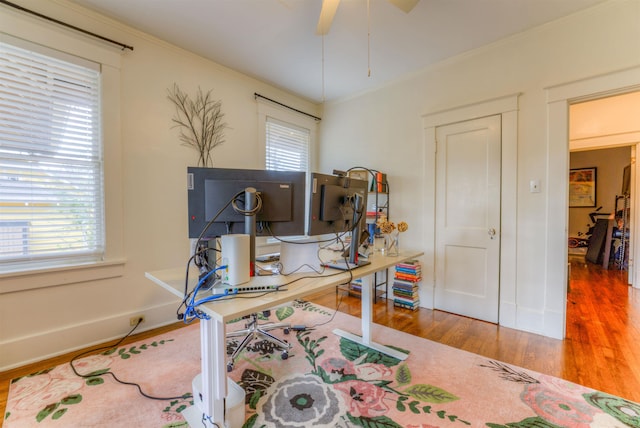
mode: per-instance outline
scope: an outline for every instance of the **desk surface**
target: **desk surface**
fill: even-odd
[[[199,306],[202,311],[220,321],[225,322],[252,313],[269,309],[274,307],[335,286],[349,282],[350,278],[349,272],[328,268],[320,275],[313,273],[301,273],[288,275],[262,276],[252,278],[251,281],[257,285],[286,285],[283,290],[261,294],[257,293],[242,294],[210,302]],[[420,256],[424,253],[417,251],[402,251],[399,256],[392,257],[377,253],[369,257],[370,264],[352,270],[353,279],[362,278],[400,263]],[[185,283],[185,268],[175,268],[160,271],[146,272],[146,277],[178,297],[183,298]],[[195,269],[189,274],[189,291],[195,287],[198,275]]]

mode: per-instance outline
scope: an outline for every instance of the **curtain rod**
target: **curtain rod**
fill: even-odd
[[[286,108],[292,110],[296,112],[310,117],[316,120],[316,121],[320,121],[323,120],[319,117],[310,114],[292,107],[291,107],[279,102],[264,96],[257,93],[254,93],[254,98],[261,98]]]
[[[14,8],[60,25],[91,36],[116,45],[121,47],[123,50],[128,49],[132,51],[135,49],[131,46],[127,45],[113,40],[83,29],[36,12],[13,3],[6,0],[0,0],[0,3]]]

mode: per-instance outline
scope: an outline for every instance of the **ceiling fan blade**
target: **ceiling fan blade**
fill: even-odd
[[[323,0],[322,6],[318,23],[316,33],[318,35],[326,35],[329,31],[338,6],[341,0]]]
[[[409,13],[417,4],[419,0],[387,0],[391,3],[402,10],[406,13]]]

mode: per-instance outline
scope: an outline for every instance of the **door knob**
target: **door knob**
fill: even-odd
[[[493,239],[494,239],[495,234],[496,236],[496,232],[495,228],[489,228],[488,231],[488,233],[492,240]]]

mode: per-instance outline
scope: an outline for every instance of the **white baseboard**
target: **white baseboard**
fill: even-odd
[[[543,334],[548,337],[563,340],[565,336],[566,331],[565,326],[565,321],[564,314],[559,312],[554,311],[546,310],[544,314],[544,323]]]
[[[499,325],[510,328],[517,329],[517,307],[515,303],[511,302],[507,302],[501,301],[500,304],[499,321]]]
[[[541,311],[530,309],[518,305],[516,315],[516,324],[515,329],[538,334],[543,334],[544,322],[544,313]]]
[[[434,309],[434,294],[435,290],[433,285],[427,285],[422,282],[419,289],[420,307],[428,309]]]
[[[145,320],[134,333],[142,332],[177,322],[176,315],[177,303],[173,302],[157,306],[119,314],[106,318],[91,320],[57,329],[41,332],[33,335],[20,337],[0,343],[0,371],[4,371],[64,354],[121,338],[131,330],[129,322],[131,317],[144,314]]]

